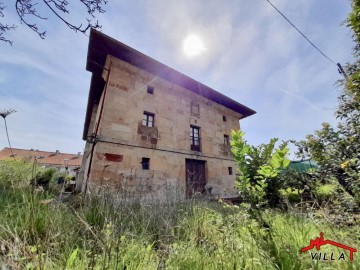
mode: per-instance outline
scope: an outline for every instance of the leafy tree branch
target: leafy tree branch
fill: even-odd
[[[356,44],[353,49],[353,53],[356,59],[355,63],[345,65],[345,69],[348,79],[339,81],[339,86],[342,88],[338,98],[338,105],[335,114],[340,123],[335,127],[327,123],[322,123],[322,128],[307,136],[306,139],[299,141],[293,141],[298,148],[297,155],[302,158],[308,157],[314,159],[319,166],[319,175],[324,180],[334,178],[342,185],[344,189],[360,203],[360,58],[360,0],[354,0],[352,3],[353,10],[349,15],[347,21],[347,27],[351,28],[353,34],[352,37]]]
[[[231,131],[231,149],[234,159],[238,166],[239,175],[236,181],[236,186],[240,191],[245,200],[249,201],[253,207],[266,203],[270,206],[277,206],[280,202],[279,190],[282,185],[281,180],[278,176],[281,171],[288,167],[290,161],[287,157],[289,150],[286,143],[282,143],[279,147],[275,148],[278,139],[275,138],[270,140],[269,144],[262,144],[259,146],[252,146],[248,144],[244,138],[245,133],[239,130],[239,131]]]
[[[86,19],[86,24],[76,24],[68,20],[66,16],[70,11],[69,2],[65,0],[43,0],[40,3],[35,0],[15,0],[15,11],[21,23],[25,25],[33,31],[38,34],[40,38],[44,39],[46,36],[46,31],[39,28],[37,21],[43,21],[49,19],[45,16],[39,13],[42,7],[49,11],[51,15],[57,18],[64,23],[67,27],[76,32],[86,33],[91,28],[99,29],[101,26],[98,21],[93,21],[96,15],[106,11],[102,8],[107,4],[107,0],[78,0],[86,10],[87,14],[91,17]],[[6,37],[6,34],[11,31],[16,29],[16,25],[9,25],[2,22],[5,17],[4,10],[9,7],[4,5],[3,0],[0,0],[0,41],[8,43],[12,45],[12,41]]]

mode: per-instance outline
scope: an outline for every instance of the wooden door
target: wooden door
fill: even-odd
[[[205,192],[206,179],[205,168],[205,161],[186,159],[186,196],[189,198],[198,193],[204,194]]]

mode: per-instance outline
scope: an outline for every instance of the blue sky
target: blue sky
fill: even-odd
[[[205,0],[193,1],[157,0],[121,1],[109,0],[105,8],[106,12],[96,17],[102,25],[102,32],[217,90],[235,100],[255,110],[257,114],[241,121],[241,128],[245,131],[248,142],[256,145],[276,137],[284,140],[301,139],[321,126],[322,122],[336,123],[334,112],[339,91],[335,84],[341,77],[336,67],[321,55],[264,0]],[[6,23],[17,23],[18,28],[6,36],[14,42],[13,47],[0,42],[0,109],[14,108],[18,111],[7,118],[12,147],[76,153],[83,150],[82,134],[91,74],[85,70],[88,37],[72,31],[54,17],[44,11],[44,15],[50,18],[46,21],[38,21],[38,27],[47,31],[47,38],[43,41],[32,31],[20,23],[11,5],[5,12]],[[349,29],[340,25],[351,9],[351,1],[329,0],[271,0],[275,5],[322,50],[337,63],[352,62],[352,41]],[[194,58],[185,57],[182,48],[183,40],[190,34],[197,34],[203,41],[205,50]],[[71,7],[69,19],[77,25],[84,19],[87,13],[78,5]],[[7,146],[4,124],[0,121],[0,149]]]

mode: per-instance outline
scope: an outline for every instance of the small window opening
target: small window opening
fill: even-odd
[[[229,136],[228,135],[224,135],[224,145],[229,145]]]
[[[227,121],[226,116],[223,116],[223,121],[226,122]]]
[[[154,87],[150,86],[147,86],[147,93],[152,94],[154,93]]]
[[[143,157],[142,160],[141,165],[142,163],[142,169],[145,170],[149,170],[150,168],[150,158],[147,158]]]
[[[233,175],[233,172],[232,167],[228,167],[228,171],[229,175]]]
[[[146,110],[143,114],[143,119],[142,124],[143,126],[154,127],[154,116],[156,116],[152,113],[146,112]]]

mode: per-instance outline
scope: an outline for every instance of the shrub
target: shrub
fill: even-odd
[[[334,184],[325,184],[320,186],[316,189],[316,193],[317,197],[324,201],[327,201],[333,199],[336,195],[338,186]]]
[[[0,161],[0,188],[11,187],[16,187],[27,186],[30,182],[32,178],[40,168],[37,166],[27,161],[20,159],[8,159]]]
[[[278,139],[273,139],[267,144],[262,144],[256,147],[248,145],[244,138],[245,133],[239,130],[239,131],[231,131],[231,149],[234,158],[237,163],[239,175],[236,180],[236,186],[240,191],[243,197],[247,200],[254,206],[267,203],[269,205],[273,207],[280,204],[279,188],[283,187],[278,174],[290,164],[290,160],[287,157],[289,150],[287,147],[287,143],[283,143],[277,148],[274,147]]]
[[[302,189],[301,191],[297,189],[288,188],[286,189],[280,189],[279,191],[282,196],[286,198],[289,202],[293,204],[301,202],[301,194],[303,193]]]

